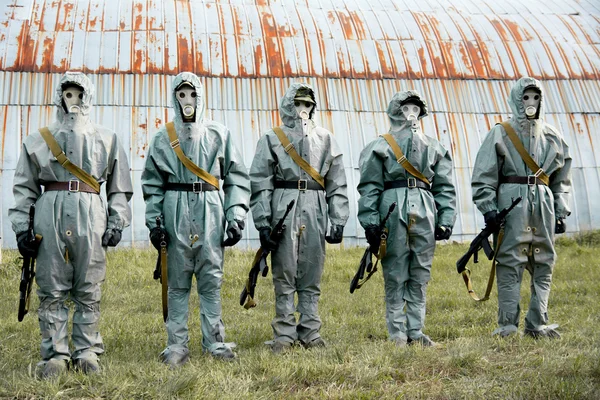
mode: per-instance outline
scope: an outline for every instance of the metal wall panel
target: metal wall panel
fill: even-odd
[[[362,238],[364,234],[355,216],[360,152],[366,144],[388,129],[388,120],[384,110],[395,91],[413,88],[421,92],[430,105],[431,116],[422,120],[424,132],[440,140],[453,154],[458,197],[459,216],[453,237],[458,240],[472,237],[481,226],[481,218],[471,202],[470,178],[476,153],[485,135],[494,124],[508,117],[510,112],[506,99],[514,81],[442,80],[367,80],[310,78],[305,80],[317,90],[317,101],[327,107],[318,111],[316,117],[318,123],[333,132],[343,152],[348,177],[352,214],[345,233],[348,239]],[[148,145],[153,135],[171,116],[170,102],[171,78],[163,75],[104,75],[89,75],[97,87],[98,99],[92,113],[93,120],[116,131],[127,149],[136,193],[132,202],[134,217],[132,228],[126,232],[125,241],[144,242],[148,239],[143,217],[145,207],[141,197],[140,176],[143,169]],[[543,82],[547,90],[548,106],[547,121],[564,134],[572,153],[574,170],[573,213],[568,219],[569,232],[600,228],[600,216],[591,209],[592,200],[600,195],[600,113],[595,98],[586,97],[584,93],[600,93],[600,82],[589,80],[556,80]],[[227,123],[233,134],[246,166],[250,167],[256,144],[261,134],[280,121],[278,107],[279,99],[294,78],[270,79],[203,78],[207,103],[207,117]],[[2,99],[0,106],[0,117],[2,153],[2,205],[4,217],[12,202],[12,177],[23,136],[52,121],[54,117],[53,92],[61,74],[2,72],[0,76]],[[5,246],[14,246],[14,240],[8,219],[2,218],[2,234]],[[256,244],[257,234],[252,227],[245,244]],[[558,98],[572,101],[551,101]],[[259,99],[252,94],[263,93]]]
[[[279,100],[291,82],[304,81],[315,87],[319,109],[316,118],[322,126],[333,131],[344,154],[352,212],[345,233],[348,245],[365,236],[356,218],[359,154],[366,144],[389,128],[385,111],[389,100],[398,90],[417,89],[430,104],[431,116],[422,122],[425,133],[439,139],[454,155],[459,214],[453,239],[471,238],[481,226],[483,220],[471,202],[470,178],[476,153],[490,127],[511,115],[506,99],[515,80],[526,74],[542,79],[547,95],[547,120],[566,136],[574,161],[573,213],[567,221],[569,232],[600,228],[600,214],[593,212],[593,199],[600,196],[600,9],[593,1],[507,1],[437,0],[423,1],[377,0],[264,1],[88,0],[0,0],[0,118],[2,211],[0,219],[4,247],[16,245],[6,213],[12,202],[12,178],[23,136],[54,120],[53,93],[62,73],[68,70],[86,71],[96,86],[96,105],[91,113],[94,120],[117,131],[128,151],[134,185],[132,227],[125,232],[123,244],[147,242],[140,182],[148,144],[154,134],[170,117],[171,76],[185,69],[197,72],[205,86],[207,117],[227,123],[249,168],[260,133],[279,123]],[[245,245],[257,245],[257,233],[250,223]]]
[[[500,3],[490,0],[480,3],[477,12],[467,0],[453,1],[451,8],[432,1],[433,6],[420,2],[400,4],[396,1],[384,6],[365,0],[354,2],[308,2],[304,4],[286,0],[229,5],[206,1],[85,1],[1,0],[0,5],[0,25],[4,27],[0,40],[0,69],[12,71],[58,72],[76,69],[91,73],[152,73],[175,74],[181,70],[192,70],[201,75],[232,77],[312,76],[378,79],[392,75],[398,78],[511,79],[525,74],[544,79],[598,79],[600,74],[600,31],[596,8],[584,6],[575,1],[544,4],[543,11],[515,0]],[[391,69],[391,60],[396,60],[395,68]]]

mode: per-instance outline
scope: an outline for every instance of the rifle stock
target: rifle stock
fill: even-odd
[[[380,259],[384,257],[387,238],[386,224],[390,216],[398,203],[394,202],[390,206],[386,215],[380,223],[379,227],[382,233],[381,235],[380,250],[376,256],[377,260],[375,264],[373,264],[372,259],[373,253],[369,244],[361,259],[358,270],[351,281],[350,288],[351,295],[357,289],[363,286],[377,270],[377,265]],[[367,274],[366,279],[364,276],[366,270]]]
[[[256,253],[244,287],[240,295],[240,305],[246,309],[255,308],[257,304],[254,299],[255,292],[258,276],[260,273],[263,277],[267,276],[269,268],[266,259],[270,252],[267,250],[260,247]],[[272,240],[278,243],[280,242],[286,229],[285,220],[295,204],[295,200],[293,200],[286,206],[286,211],[283,216],[278,222],[273,229],[270,236]]]
[[[161,293],[162,303],[163,319],[165,323],[168,317],[168,276],[167,253],[167,245],[164,233],[161,236],[161,242],[156,264],[155,269],[153,274],[153,278],[161,283]],[[156,224],[159,229],[161,226],[161,216],[156,216]]]
[[[462,275],[464,281],[470,296],[476,301],[484,301],[488,300],[492,289],[495,274],[496,262],[496,257],[502,241],[504,233],[504,226],[506,222],[506,217],[512,210],[522,200],[522,196],[512,200],[512,204],[498,213],[496,218],[498,222],[496,226],[490,226],[486,225],[470,244],[469,249],[456,263],[458,273]],[[470,270],[466,267],[469,261],[473,256],[473,262],[478,264],[478,252],[482,249],[489,260],[493,260],[487,287],[484,297],[479,298],[473,288],[470,276]],[[493,234],[498,234],[498,242],[494,250],[491,246],[487,237]]]
[[[21,278],[19,288],[19,296],[18,321],[21,322],[26,314],[28,313],[33,283],[35,276],[35,257],[24,257],[21,273]],[[31,204],[29,212],[28,241],[31,242],[35,242],[38,248],[43,236],[34,233],[35,204]]]

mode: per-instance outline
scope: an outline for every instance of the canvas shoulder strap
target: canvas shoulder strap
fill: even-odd
[[[277,136],[286,151],[297,165],[310,175],[319,185],[325,189],[325,185],[324,178],[307,162],[299,155],[293,145],[289,140],[283,131],[280,127],[274,127],[273,130]]]
[[[184,154],[180,146],[179,140],[173,122],[166,123],[166,128],[169,136],[170,144],[176,154],[178,158],[185,167],[191,172],[199,178],[219,189],[219,180],[208,172],[199,167],[188,158]]]
[[[60,165],[81,181],[91,187],[98,193],[100,193],[100,185],[96,179],[85,171],[73,163],[68,159],[50,131],[47,127],[39,128],[42,137],[48,146],[56,160],[60,163]]]
[[[533,173],[538,178],[547,186],[549,186],[549,178],[545,172],[538,165],[529,154],[518,137],[516,133],[508,121],[501,122],[501,124],[504,128],[509,138],[518,152],[522,159]]]
[[[391,134],[387,133],[381,136],[387,141],[395,155],[399,164],[409,173],[426,184],[431,185],[431,182],[419,171],[410,163],[403,153],[400,147],[395,140]]]

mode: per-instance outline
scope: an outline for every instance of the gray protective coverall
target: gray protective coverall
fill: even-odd
[[[412,165],[432,182],[431,191],[419,188],[399,188],[384,190],[384,183],[397,180],[405,180],[411,176],[398,162],[391,148],[382,136],[367,145],[360,155],[360,182],[357,188],[360,194],[358,216],[361,226],[378,225],[393,202],[397,202],[397,207],[387,222],[389,232],[386,255],[382,261],[386,300],[386,321],[391,340],[416,340],[423,336],[422,329],[424,325],[426,289],[430,276],[435,246],[434,231],[436,226],[453,227],[456,218],[455,189],[453,184],[451,155],[437,140],[421,133],[419,124],[413,127],[400,111],[400,105],[410,98],[417,98],[423,105],[419,119],[427,116],[427,105],[416,91],[403,91],[394,95],[387,109],[392,125],[390,132]]]
[[[104,351],[101,335],[98,330],[101,297],[100,284],[105,279],[106,261],[106,248],[101,246],[102,236],[108,228],[121,230],[130,225],[131,211],[128,202],[133,193],[127,156],[116,134],[108,129],[91,122],[89,116],[95,87],[83,73],[68,73],[63,76],[55,93],[54,102],[57,106],[57,120],[48,127],[59,145],[70,160],[91,175],[106,188],[107,202],[99,195],[85,192],[55,191],[42,192],[42,186],[52,182],[65,182],[76,178],[58,163],[38,131],[32,133],[25,138],[14,176],[14,188],[15,206],[8,211],[15,233],[28,230],[28,211],[31,203],[36,203],[34,232],[43,236],[38,254],[36,278],[40,303],[38,314],[42,337],[41,352],[43,360],[57,359],[66,360],[71,357],[67,332],[68,308],[64,303],[69,297],[75,304],[72,338],[74,348],[72,359],[93,359]],[[84,91],[80,114],[66,113],[62,105],[62,86],[71,83],[78,84]]]
[[[520,311],[519,301],[522,276],[526,267],[532,275],[530,307],[525,320],[525,328],[534,332],[544,330],[548,321],[547,309],[553,269],[556,257],[554,246],[555,218],[564,218],[570,214],[568,203],[571,184],[570,177],[571,158],[568,147],[560,133],[553,127],[544,122],[544,96],[539,82],[532,78],[521,78],[512,89],[508,101],[513,113],[510,123],[530,155],[550,178],[550,186],[507,183],[499,184],[502,176],[527,176],[533,174],[522,159],[501,125],[496,125],[486,136],[478,152],[474,167],[472,182],[473,200],[481,213],[503,209],[511,204],[511,199],[522,196],[522,200],[508,216],[503,240],[497,258],[497,281],[499,305],[498,318],[499,327],[494,333],[506,334],[517,331]],[[536,88],[542,93],[537,119],[527,119],[523,102],[523,92],[530,87]]]
[[[275,180],[285,181],[312,180],[310,176],[296,164],[285,151],[274,131],[270,130],[259,139],[250,172],[252,189],[251,208],[256,228],[273,227],[282,217],[290,201],[295,200],[295,206],[286,219],[287,228],[277,250],[271,253],[272,270],[276,301],[276,314],[272,324],[275,340],[284,343],[292,343],[297,339],[306,344],[318,339],[321,322],[318,312],[318,302],[325,255],[325,238],[327,226],[327,214],[332,225],[345,226],[349,212],[345,175],[342,155],[332,134],[314,123],[313,118],[316,105],[312,109],[309,121],[309,132],[304,133],[299,116],[294,105],[297,89],[309,90],[314,101],[313,90],[307,84],[294,83],[288,89],[280,103],[280,115],[284,124],[281,128],[300,155],[325,178],[325,190],[305,190],[274,188]],[[294,314],[294,292],[298,293],[297,311],[300,315],[297,325]]]
[[[162,356],[169,357],[169,352],[188,353],[188,306],[192,275],[196,276],[199,297],[203,349],[216,356],[229,348],[224,342],[224,326],[221,316],[221,287],[223,274],[224,250],[222,246],[226,221],[244,221],[248,208],[250,186],[247,170],[239,153],[234,146],[232,135],[224,125],[203,118],[205,106],[202,96],[203,88],[199,78],[191,72],[182,72],[175,77],[173,83],[172,103],[175,110],[174,123],[183,153],[197,165],[222,181],[222,191],[189,192],[164,190],[165,183],[192,183],[200,180],[182,164],[171,146],[167,131],[164,127],[157,132],[151,142],[144,171],[141,178],[144,198],[146,202],[146,224],[149,229],[156,227],[156,217],[162,215],[168,235],[168,318],[166,322],[168,337],[168,346]],[[175,95],[176,90],[184,81],[192,84],[197,92],[196,115],[195,122],[184,122],[180,106]],[[193,241],[195,235],[200,239]]]

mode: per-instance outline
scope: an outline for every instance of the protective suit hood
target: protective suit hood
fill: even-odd
[[[525,111],[525,107],[523,103],[523,96],[526,89],[537,89],[540,93],[540,102],[536,120],[544,120],[544,96],[542,88],[539,81],[530,77],[524,77],[519,79],[513,87],[512,87],[508,102],[513,113],[512,118],[518,126],[523,126],[528,120]]]
[[[417,91],[412,90],[402,91],[395,94],[389,104],[387,109],[387,113],[390,119],[393,124],[402,124],[408,122],[401,110],[402,105],[410,100],[420,105],[421,107],[421,111],[417,119],[420,120],[428,115],[428,107],[426,102]]]
[[[315,104],[310,113],[309,119],[312,121],[317,105],[313,89],[309,85],[302,83],[293,83],[288,89],[282,98],[280,104],[280,116],[286,127],[293,128],[298,124],[300,127],[300,117],[297,112],[294,104],[294,100],[298,91],[301,90],[305,91],[313,100]]]
[[[183,126],[183,114],[178,100],[175,93],[182,83],[187,82],[191,84],[195,89],[197,94],[196,101],[195,119],[196,123],[203,122],[205,107],[203,96],[203,86],[198,76],[190,72],[182,72],[175,77],[172,83],[172,99],[171,99],[174,110],[174,123],[178,126]]]
[[[54,99],[54,103],[57,107],[57,120],[63,122],[67,113],[63,107],[63,87],[73,84],[80,86],[83,90],[83,96],[80,107],[80,115],[87,117],[89,117],[90,111],[93,103],[93,98],[95,94],[95,88],[92,82],[84,73],[78,72],[66,72],[61,79],[56,89]]]

